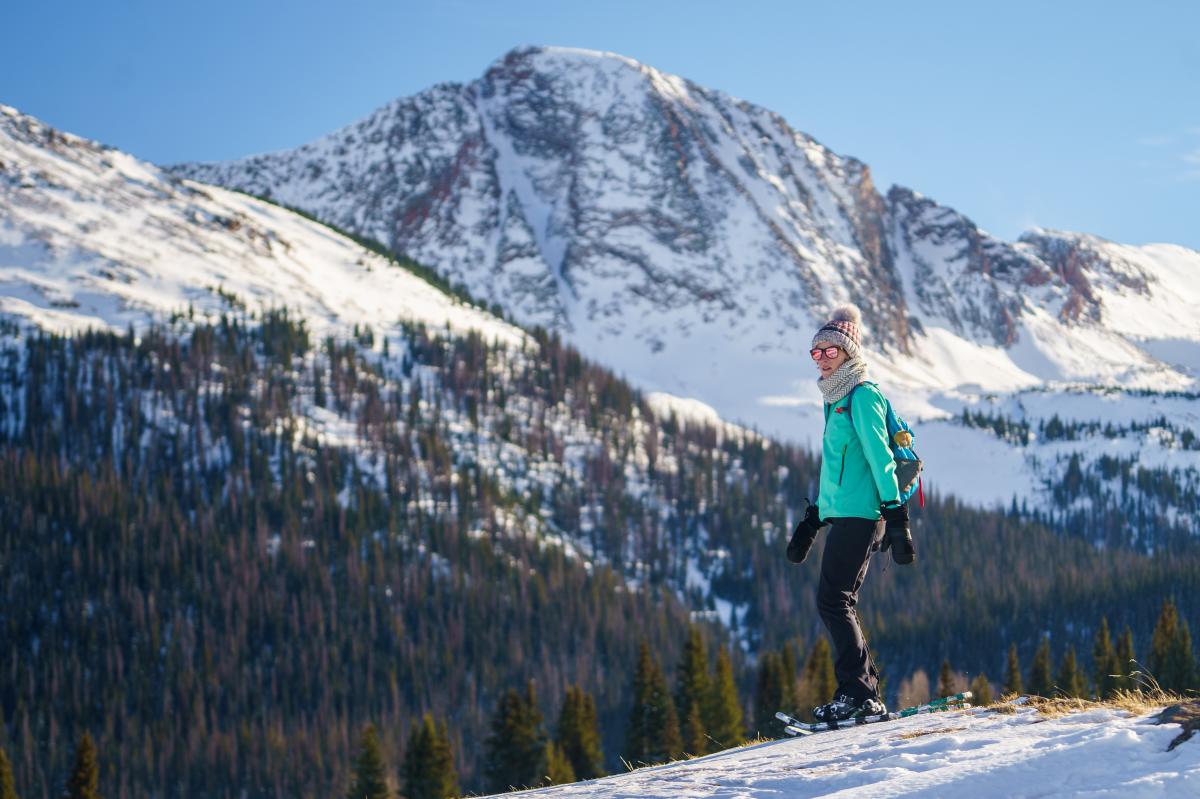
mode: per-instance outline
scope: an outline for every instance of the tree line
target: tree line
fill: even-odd
[[[836,684],[827,640],[819,638],[800,669],[792,644],[763,654],[758,663],[753,716],[745,720],[727,654],[721,647],[711,667],[702,629],[691,625],[676,668],[673,692],[649,644],[642,640],[630,686],[632,699],[620,763],[627,769],[711,753],[755,739],[783,737],[784,733],[774,714],[778,709],[811,721],[811,708],[832,695]],[[1200,675],[1187,624],[1171,600],[1166,600],[1153,630],[1144,672],[1136,657],[1132,631],[1127,626],[1114,644],[1106,619],[1101,618],[1092,648],[1090,672],[1080,663],[1074,647],[1066,648],[1056,672],[1053,668],[1049,638],[1044,636],[1024,677],[1015,644],[1007,649],[1002,695],[1111,699],[1124,691],[1158,689],[1177,695],[1200,690]],[[603,748],[594,698],[578,685],[566,687],[553,736],[548,733],[532,680],[523,692],[509,687],[495,707],[485,745],[485,791],[492,792],[570,783],[605,776]],[[447,722],[427,713],[413,725],[394,780],[375,724],[367,723],[360,734],[346,799],[441,799],[461,795],[454,749]],[[65,799],[98,799],[99,766],[96,746],[87,732],[79,742],[64,793]],[[947,660],[943,659],[934,696],[951,696],[969,687],[975,706],[988,706],[994,702],[993,685],[984,673],[976,674],[968,686]],[[906,679],[910,690],[900,690],[901,704],[919,704],[930,699],[928,679],[921,672]],[[0,799],[18,799],[10,762],[0,746]]]

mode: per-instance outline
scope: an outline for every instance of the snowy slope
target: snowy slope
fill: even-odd
[[[1049,719],[1028,708],[1009,716],[981,710],[958,711],[794,739],[774,741],[592,781],[506,795],[622,799],[656,797],[722,797],[789,799],[808,797],[972,797],[976,799],[1012,799],[1028,797],[1110,797],[1154,799],[1200,795],[1200,743],[1190,740],[1168,753],[1166,749],[1181,728],[1176,724],[1154,725],[1152,716],[1131,717],[1117,710],[1097,709]]]
[[[140,326],[153,318],[193,308],[199,314],[220,312],[230,294],[251,309],[285,305],[305,318],[316,332],[349,331],[355,324],[387,329],[401,319],[460,330],[479,329],[487,337],[518,344],[524,337],[522,331],[454,298],[343,236],[291,212],[235,192],[182,180],[120,151],[55,130],[11,108],[0,105],[0,312],[56,330]]]

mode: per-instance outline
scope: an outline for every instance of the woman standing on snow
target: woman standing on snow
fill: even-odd
[[[820,373],[818,384],[824,399],[825,425],[818,505],[809,505],[788,546],[787,555],[792,562],[803,563],[821,527],[832,525],[825,544],[817,596],[818,609],[835,648],[835,673],[838,684],[833,700],[812,710],[818,721],[832,721],[887,712],[878,692],[878,677],[854,610],[876,540],[876,526],[882,515],[886,525],[882,548],[891,548],[894,561],[904,565],[916,559],[906,504],[901,504],[886,421],[886,402],[876,385],[867,381],[867,367],[861,347],[861,313],[855,305],[838,307],[813,338],[811,355]]]

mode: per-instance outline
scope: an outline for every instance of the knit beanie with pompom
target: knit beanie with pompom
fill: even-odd
[[[814,337],[811,345],[814,349],[819,342],[827,342],[838,346],[845,350],[849,358],[855,358],[861,353],[861,311],[855,304],[847,304],[835,308],[829,321],[822,326]]]

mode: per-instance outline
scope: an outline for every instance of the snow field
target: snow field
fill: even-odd
[[[905,797],[993,799],[1116,797],[1123,799],[1157,799],[1200,795],[1200,743],[1189,741],[1167,753],[1167,746],[1180,730],[1177,724],[1154,725],[1152,715],[1133,717],[1114,709],[1101,708],[1048,719],[1032,709],[1019,709],[1012,715],[977,709],[917,716],[892,722],[763,743],[601,779],[509,795],[555,797],[585,796],[600,799],[637,799],[653,797],[718,797],[725,799],[828,797]]]

